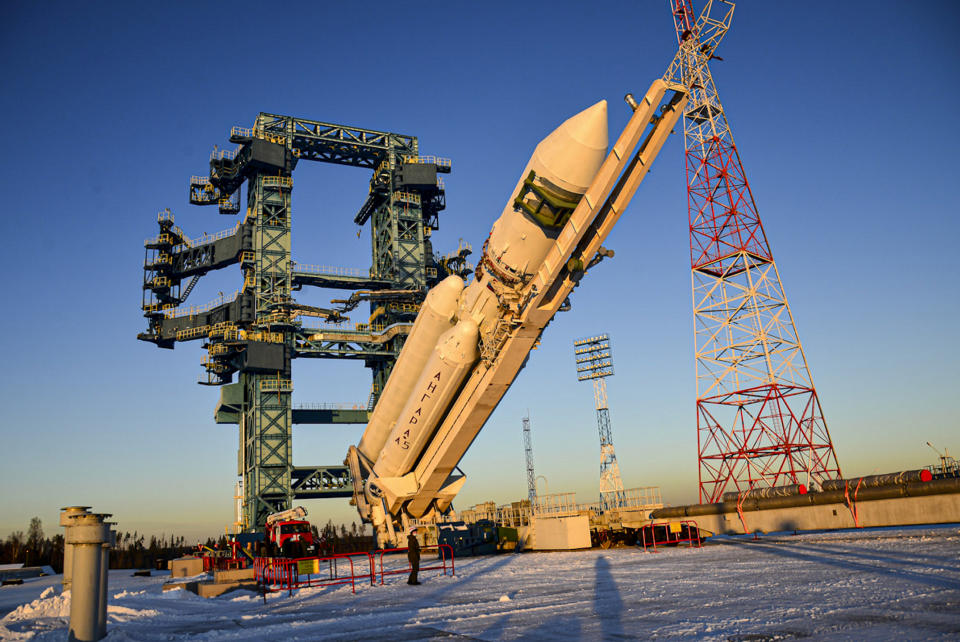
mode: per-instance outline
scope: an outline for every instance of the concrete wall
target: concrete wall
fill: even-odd
[[[907,497],[860,502],[855,504],[860,527],[871,527],[960,522],[960,493]],[[746,532],[763,532],[852,528],[856,526],[851,510],[844,503],[750,511],[743,511]],[[679,518],[662,521],[678,521],[682,519],[693,519],[701,529],[720,534],[741,534],[745,532],[739,516],[735,511],[721,514]]]

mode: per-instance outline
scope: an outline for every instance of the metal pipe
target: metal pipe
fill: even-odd
[[[70,590],[72,577],[73,545],[65,541],[64,546],[62,591]],[[67,528],[70,524],[70,518],[77,515],[89,513],[90,506],[71,506],[61,508],[59,526]]]
[[[104,543],[109,542],[109,528],[103,521],[103,515],[87,513],[73,516],[67,528],[65,541],[73,545],[73,569],[70,611],[70,622],[68,639],[83,642],[93,642],[103,637],[98,626],[101,564]]]
[[[911,482],[928,482],[932,480],[932,473],[925,469],[921,469],[892,473],[867,476],[859,478],[828,480],[821,483],[822,491],[843,491],[848,485],[851,490],[858,487],[862,489],[872,487],[878,487]]]
[[[99,638],[106,637],[107,627],[108,582],[109,562],[110,549],[116,546],[116,530],[110,529],[107,542],[102,545],[100,574],[99,583],[99,598],[97,626]]]
[[[791,484],[782,486],[755,488],[741,492],[728,492],[723,494],[722,501],[727,502],[735,502],[751,498],[763,498],[778,497],[802,495],[808,493],[806,485],[800,484]]]

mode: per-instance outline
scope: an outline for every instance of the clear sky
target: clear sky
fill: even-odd
[[[195,236],[231,227],[235,218],[187,204],[189,176],[205,173],[212,146],[228,147],[229,130],[266,111],[419,136],[422,153],[453,158],[436,250],[452,250],[460,237],[479,249],[536,143],[566,118],[604,97],[610,104],[611,139],[630,115],[622,94],[640,93],[663,72],[677,47],[666,1],[606,2],[589,2],[258,3],[6,3],[0,23],[2,146],[4,304],[0,324],[3,365],[0,394],[0,537],[39,515],[51,533],[59,506],[84,502],[114,514],[122,529],[193,536],[218,532],[232,519],[237,429],[212,423],[217,390],[196,385],[203,351],[194,343],[166,352],[134,339],[146,326],[139,310],[144,238],[156,233],[156,211],[170,206],[182,227]],[[957,418],[958,219],[955,136],[949,114],[960,101],[960,11],[954,2],[742,2],[712,69],[789,298],[842,468],[848,476],[920,467],[936,460],[926,441],[960,454],[960,423]],[[614,441],[626,487],[660,485],[667,503],[695,502],[697,476],[692,322],[682,137],[674,136],[607,243],[617,256],[594,269],[574,295],[572,311],[558,315],[526,367],[460,465],[469,477],[459,507],[490,499],[503,503],[526,496],[520,418],[531,412],[536,471],[548,478],[550,492],[576,491],[581,502],[596,500],[599,447],[590,385],[576,382],[571,343],[575,337],[609,331],[617,373],[608,384]],[[294,175],[294,260],[363,269],[370,265],[369,228],[358,237],[352,220],[367,192],[368,171],[302,162]],[[370,388],[369,372],[356,362],[297,360],[294,402],[363,402]],[[294,433],[295,464],[338,464],[362,427],[297,426]],[[238,267],[202,280],[189,300],[200,304],[240,285]],[[314,521],[351,521],[354,515],[345,500],[306,503]],[[313,291],[298,298],[321,305],[341,293]]]

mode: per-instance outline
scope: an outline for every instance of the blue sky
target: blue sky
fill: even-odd
[[[235,219],[187,204],[188,178],[205,172],[211,147],[225,147],[231,125],[249,126],[260,110],[419,136],[422,152],[453,158],[436,249],[452,249],[461,237],[479,249],[536,143],[566,118],[603,97],[609,101],[611,139],[630,115],[621,98],[628,90],[640,94],[668,65],[676,46],[666,2],[651,2],[410,3],[312,3],[265,6],[251,3],[7,3],[0,29],[0,53],[5,62],[0,107],[5,126],[2,163],[5,302],[0,331],[5,366],[0,375],[0,537],[39,515],[53,532],[58,506],[82,502],[115,514],[123,529],[196,535],[218,532],[231,520],[237,437],[234,427],[212,424],[216,391],[195,384],[202,352],[196,343],[163,352],[134,338],[146,326],[139,310],[144,238],[155,233],[155,212],[170,206],[184,230],[197,235],[232,227]],[[741,1],[713,71],[797,323],[842,468],[847,475],[921,467],[936,459],[925,440],[960,453],[957,412],[958,214],[951,109],[960,102],[959,10],[953,2],[778,3]],[[669,503],[695,501],[697,475],[689,259],[681,136],[671,139],[607,244],[617,256],[594,269],[574,295],[572,311],[557,316],[531,360],[461,464],[469,479],[458,504],[514,500],[526,495],[520,419],[529,408],[537,473],[547,476],[551,492],[577,492],[581,502],[595,500],[599,449],[590,385],[576,383],[571,341],[603,330],[611,333],[617,374],[608,383],[614,441],[626,486],[660,485]],[[366,195],[367,171],[303,163],[294,176],[294,259],[361,269],[370,265],[369,228],[358,239],[352,219]],[[368,394],[370,373],[359,364],[299,360],[294,364],[295,402],[360,402]],[[335,464],[359,437],[360,427],[295,427],[295,464]],[[199,304],[238,286],[238,268],[201,280],[190,301]],[[354,519],[345,501],[307,502],[313,521]],[[321,305],[337,293],[314,292],[299,299]]]

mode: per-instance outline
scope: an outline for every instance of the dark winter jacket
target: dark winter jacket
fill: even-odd
[[[408,558],[411,563],[415,562],[419,562],[420,556],[420,545],[416,537],[412,533],[408,535],[407,545],[408,547]]]

